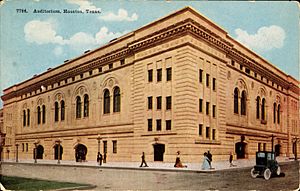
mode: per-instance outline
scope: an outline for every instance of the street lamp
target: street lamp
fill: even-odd
[[[62,141],[59,139],[58,139],[55,141],[58,146],[58,159],[57,164],[60,164],[60,154],[61,150],[60,149],[60,145]]]
[[[16,162],[18,162],[18,148],[19,144],[16,143],[15,145],[16,147]]]
[[[274,140],[275,136],[272,134],[271,136],[272,140],[271,138],[272,144],[272,150],[271,150],[273,153],[274,145]]]
[[[37,163],[37,146],[39,142],[37,141],[39,140],[35,140],[34,143],[35,146],[34,151],[34,163]]]

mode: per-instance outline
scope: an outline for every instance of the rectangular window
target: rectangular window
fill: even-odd
[[[215,119],[216,115],[216,105],[213,105],[213,109],[212,107],[213,111],[213,116]]]
[[[166,130],[171,130],[171,120],[166,120]]]
[[[162,69],[157,69],[157,82],[160,82],[162,79]]]
[[[157,119],[156,122],[156,129],[157,131],[161,131],[161,119]]]
[[[90,72],[89,70],[89,75],[92,75],[93,73],[92,69]]]
[[[98,72],[102,72],[102,67],[99,67],[98,70]]]
[[[209,80],[210,75],[208,74],[206,74],[206,85],[208,88],[210,83]]]
[[[202,83],[203,79],[203,70],[201,68],[199,71],[199,82]]]
[[[148,119],[148,131],[152,131],[153,127],[152,119]]]
[[[85,76],[82,74],[80,74],[80,78],[83,78]]]
[[[117,153],[117,141],[115,140],[112,141],[113,145],[113,153]]]
[[[26,143],[26,152],[28,152],[28,143]]]
[[[121,59],[120,62],[121,65],[124,65],[125,63],[125,59]]]
[[[261,151],[261,143],[258,143],[258,151]]]
[[[209,107],[210,103],[208,102],[206,102],[206,115],[209,115]]]
[[[263,143],[263,151],[266,151],[266,143]]]
[[[148,99],[148,110],[151,110],[153,107],[153,101],[151,100],[153,100],[152,96],[149,96]]]
[[[22,144],[22,152],[24,152],[25,148],[25,146],[23,142]]]
[[[157,98],[157,110],[160,110],[162,106],[162,97],[160,96],[158,97]]]
[[[216,78],[213,78],[213,86],[212,88],[215,92],[216,88]]]
[[[151,69],[152,70],[148,70],[148,82],[152,82],[153,80],[153,70]]]
[[[240,70],[243,70],[243,65],[240,65]]]
[[[212,140],[215,140],[216,132],[216,130],[214,129],[212,129]]]
[[[209,137],[210,133],[210,127],[206,127],[206,138],[210,138],[210,135]]]
[[[245,71],[247,74],[250,74],[250,69],[248,68],[246,68]]]
[[[234,66],[235,66],[235,61],[231,60],[231,65]]]
[[[203,126],[203,124],[199,124],[199,127],[198,132],[199,136],[202,136]]]
[[[172,68],[167,68],[166,71],[167,81],[171,81],[172,79]]]
[[[103,153],[107,153],[107,141],[103,141]]]
[[[169,97],[166,97],[166,110],[170,110],[172,106],[172,100],[171,96],[167,96]]]
[[[72,81],[75,81],[75,77],[72,77]],[[53,84],[52,87],[53,89]]]
[[[112,63],[110,64],[109,65],[109,69],[113,69],[113,63]]]
[[[203,100],[201,99],[199,99],[199,112],[202,113],[203,111]]]

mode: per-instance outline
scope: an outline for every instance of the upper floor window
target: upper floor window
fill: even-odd
[[[206,102],[206,115],[209,115],[209,107],[210,103],[208,102]]]
[[[203,111],[203,99],[199,99],[199,112],[202,113]]]
[[[239,95],[238,97],[239,93],[238,88],[235,88],[234,93],[234,113],[238,114],[239,113],[238,108],[239,108],[238,103],[238,99]]]
[[[77,96],[76,99],[76,118],[81,118],[81,100],[80,96]]]
[[[110,64],[109,65],[109,69],[113,69],[113,63],[112,63]]]
[[[276,123],[277,107],[277,105],[275,102],[273,105],[273,123]]]
[[[280,105],[279,103],[277,110],[277,123],[280,124]]]
[[[213,113],[212,114],[215,119],[216,115],[216,105],[213,105],[213,109],[212,107],[213,111]]]
[[[23,110],[23,125],[25,128],[26,124],[26,110]]]
[[[117,153],[117,141],[115,140],[112,141],[113,145],[113,153]]]
[[[115,87],[114,91],[113,106],[113,112],[120,112],[121,97],[120,96],[120,89],[119,87]]]
[[[172,106],[172,98],[173,97],[169,96],[167,97],[166,98],[166,110],[170,110]]]
[[[209,87],[210,83],[209,81],[210,75],[208,74],[206,74],[206,86]]]
[[[148,131],[152,131],[153,127],[152,119],[148,119]]]
[[[148,71],[148,82],[152,82],[153,80],[153,70],[151,69],[149,70]]]
[[[166,130],[171,130],[171,120],[166,120]]]
[[[65,103],[63,99],[61,102],[61,120],[62,122],[65,118]]]
[[[31,125],[30,124],[30,111],[31,110],[27,109],[27,126]]]
[[[42,123],[44,124],[46,121],[46,108],[44,104],[42,107]]]
[[[203,70],[201,69],[199,69],[199,82],[202,83],[203,79]]]
[[[124,65],[125,63],[125,59],[121,59],[120,62],[121,65]]]
[[[157,69],[157,82],[160,82],[162,79],[162,69]]]
[[[259,119],[260,117],[260,98],[261,97],[257,96],[256,101],[256,118]]]
[[[244,91],[242,91],[241,102],[241,115],[246,115],[246,111],[247,99],[246,92]]]
[[[261,112],[261,119],[264,120],[265,120],[265,106],[266,105],[265,101],[266,103],[265,98],[262,99]]]
[[[148,108],[150,111],[153,107],[153,100],[151,95],[149,98],[148,96]]]
[[[89,97],[86,93],[84,96],[84,110],[83,115],[84,117],[88,117],[89,115]]]
[[[37,121],[39,125],[41,122],[41,109],[39,105],[37,108]]]
[[[172,79],[172,68],[171,67],[166,69],[166,73],[167,81],[171,81]]]
[[[162,105],[162,97],[160,96],[158,97],[157,98],[157,109],[160,110]]]
[[[216,88],[216,78],[213,78],[212,84],[212,88],[215,92]]]
[[[53,118],[55,118],[55,122],[57,122],[59,119],[59,106],[58,102],[55,102],[55,107],[54,111],[55,115],[54,113],[55,117]]]
[[[157,131],[161,131],[161,119],[157,119],[156,122],[156,129]]]
[[[109,90],[106,89],[104,92],[104,103],[103,101],[104,105],[103,107],[104,107],[103,111],[104,109],[104,114],[110,113],[110,94]]]

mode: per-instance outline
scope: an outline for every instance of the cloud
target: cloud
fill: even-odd
[[[110,12],[102,16],[97,17],[101,20],[110,21],[136,21],[138,19],[138,15],[135,13],[134,13],[130,16],[129,16],[127,11],[124,9],[119,9],[117,15],[112,12]]]
[[[283,47],[285,38],[286,37],[284,29],[278,26],[274,25],[268,27],[264,26],[258,29],[258,31],[254,34],[248,34],[248,32],[243,30],[239,28],[235,30],[235,32],[237,36],[236,40],[237,40],[248,47],[254,50],[263,51],[267,51],[275,48],[279,48]]]
[[[88,9],[89,10],[96,10],[101,11],[101,8],[97,8],[97,7],[93,5],[93,3],[87,0],[66,0],[66,2],[70,4],[74,4],[79,6],[79,10],[80,10],[84,11]]]
[[[47,20],[49,21],[32,20],[25,24],[24,29],[25,37],[26,41],[39,44],[45,44],[50,43],[63,45],[65,42],[61,36],[57,35],[55,29],[53,21]]]
[[[63,53],[63,48],[60,46],[59,46],[55,47],[55,49],[53,51],[54,55],[58,57],[62,55]]]
[[[63,48],[60,46],[67,46],[72,49],[76,51],[82,51],[95,48],[100,45],[105,43],[112,39],[116,38],[128,33],[128,31],[118,32],[111,32],[108,28],[104,26],[99,29],[99,31],[94,34],[90,34],[85,32],[79,32],[74,34],[68,39],[64,39],[62,36],[58,35],[55,29],[55,21],[47,21],[33,20],[24,25],[25,40],[30,43],[35,43],[39,45],[46,44],[50,44],[61,45],[56,47],[52,51],[54,55],[59,56],[63,54]]]

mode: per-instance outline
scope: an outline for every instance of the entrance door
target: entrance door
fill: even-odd
[[[42,145],[38,145],[37,148],[37,153],[36,158],[39,159],[43,159],[43,157],[44,149]]]
[[[243,159],[247,156],[245,156],[246,152],[246,147],[247,143],[241,142],[239,142],[235,144],[235,150],[237,157],[237,159]]]
[[[57,160],[58,160],[58,148],[60,148],[59,152],[60,154],[60,160],[62,160],[63,148],[61,145],[57,146],[59,145],[55,145],[54,148],[54,159]]]
[[[280,144],[276,144],[278,145],[275,145],[275,156],[279,156],[280,154],[280,149],[281,145]]]
[[[163,161],[163,157],[165,150],[165,145],[163,144],[155,144],[153,145],[154,149],[154,161]]]
[[[86,146],[82,144],[78,144],[75,149],[75,154],[76,162],[86,161],[84,160],[86,160],[87,148]]]

